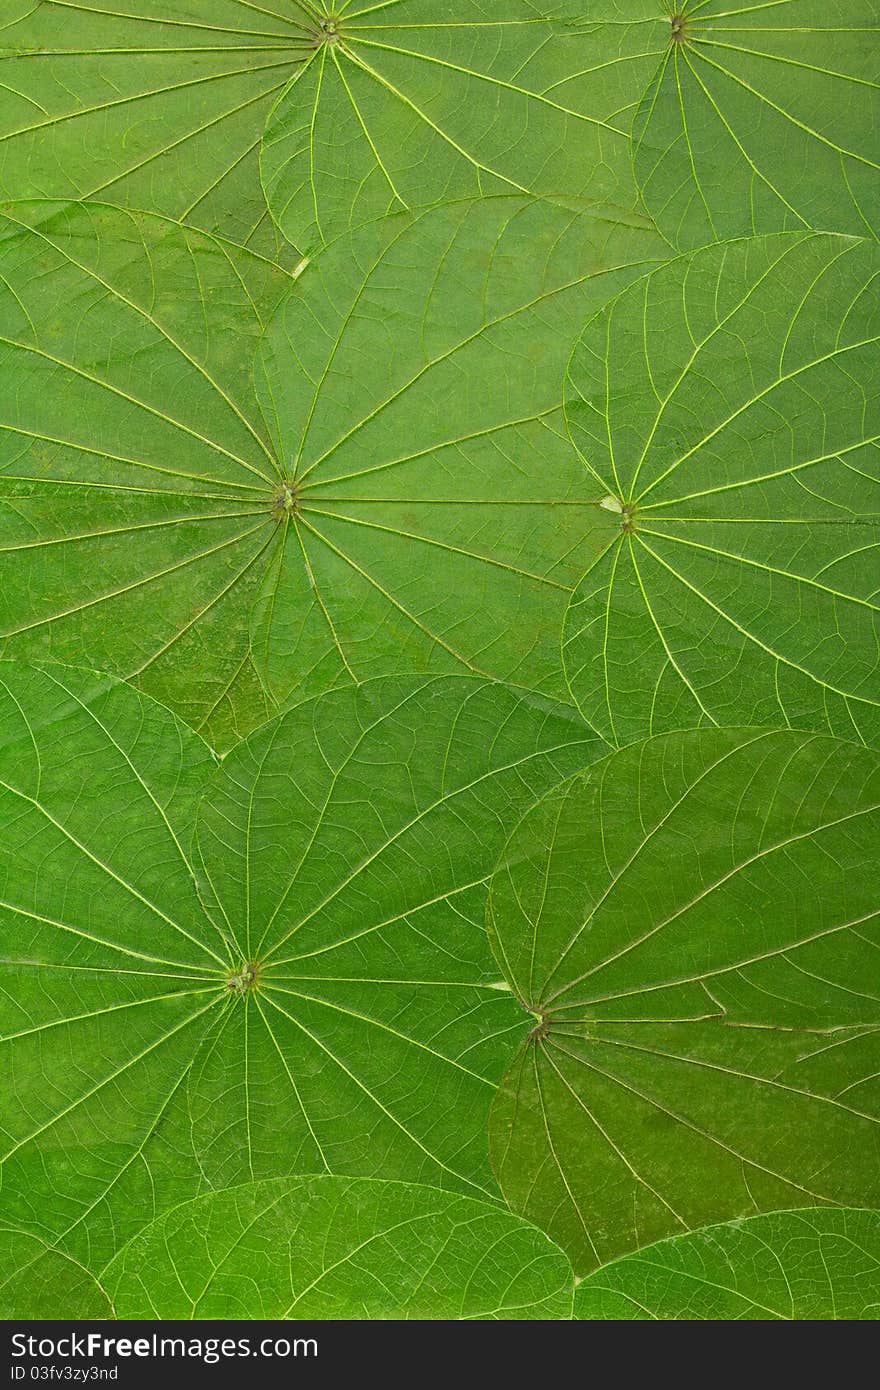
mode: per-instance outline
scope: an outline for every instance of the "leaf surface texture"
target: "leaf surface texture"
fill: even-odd
[[[618,1261],[581,1282],[575,1296],[575,1317],[590,1319],[725,1320],[876,1320],[880,1306],[880,1219],[876,1211],[818,1208],[757,1216],[672,1238]]]
[[[536,1025],[501,1085],[491,1118],[492,1159],[507,1200],[564,1246],[581,1273],[665,1236],[764,1211],[823,1203],[872,1207],[880,1194],[877,1154],[878,1052],[876,845],[880,819],[880,760],[849,743],[790,732],[722,731],[665,735],[614,754],[548,795],[514,831],[492,883],[490,917],[494,948],[515,993],[536,1017]]]
[[[880,209],[880,164],[877,147],[880,88],[877,9],[872,0],[778,0],[730,5],[727,0],[687,0],[674,8],[671,24],[676,30],[643,97],[633,125],[634,166],[644,201],[666,235],[684,250],[741,235],[810,228],[875,237]]]
[[[266,1182],[220,1191],[180,1206],[148,1227],[121,1252],[105,1274],[120,1316],[128,1318],[417,1319],[551,1319],[571,1316],[572,1271],[564,1255],[541,1233],[494,1204],[411,1184],[326,1178]]]
[[[512,815],[602,749],[572,710],[496,685],[460,677],[392,679],[338,692],[299,707],[246,741],[218,768],[209,748],[166,710],[120,682],[60,667],[1,665],[0,815],[6,828],[0,900],[3,1065],[9,1084],[3,1127],[5,1218],[96,1270],[150,1217],[202,1190],[304,1171],[404,1178],[492,1197],[485,1129],[493,1090],[529,1021],[499,977],[483,927],[487,881]]]
[[[880,365],[876,242],[819,234],[749,239],[717,246],[671,263],[634,285],[588,324],[568,369],[566,408],[572,438],[601,483],[617,523],[617,540],[589,567],[572,599],[565,623],[564,652],[569,684],[586,718],[609,739],[621,744],[668,728],[738,724],[819,729],[876,746],[880,734],[880,634],[876,590],[880,512]]]

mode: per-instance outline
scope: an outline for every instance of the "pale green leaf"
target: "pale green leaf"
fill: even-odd
[[[875,0],[751,0],[733,7],[728,0],[686,0],[676,7],[675,31],[640,105],[633,127],[636,175],[648,208],[669,238],[684,250],[733,236],[808,228],[875,236],[880,212],[880,162],[877,138],[880,113],[880,20]]]
[[[168,711],[121,683],[69,669],[0,665],[0,821],[5,826],[0,875],[1,1071],[9,1080],[3,1118],[3,1210],[5,1221],[38,1235],[96,1270],[151,1217],[205,1187],[305,1171],[406,1178],[473,1192],[493,1192],[485,1129],[495,1085],[524,1032],[523,1017],[492,960],[483,925],[488,877],[510,825],[547,788],[598,754],[601,746],[572,710],[508,688],[461,677],[388,679],[302,705],[240,745],[218,769],[207,747]],[[191,851],[199,799],[199,854]]]
[[[180,1206],[146,1228],[116,1258],[104,1275],[121,1318],[433,1320],[570,1318],[573,1286],[571,1267],[562,1252],[534,1228],[491,1203],[404,1183],[320,1177],[271,1181],[220,1191]]]
[[[826,1208],[763,1215],[674,1237],[611,1264],[580,1282],[575,1295],[575,1318],[608,1320],[876,1320],[880,1315],[880,1214],[874,1211]]]
[[[296,73],[271,114],[264,138],[261,166],[268,202],[278,223],[294,243],[306,251],[359,224],[385,214],[450,199],[503,192],[576,195],[611,201],[629,209],[635,205],[629,134],[635,107],[656,66],[670,27],[656,0],[607,0],[588,17],[574,0],[549,0],[540,6],[521,0],[356,0],[338,7],[317,5],[326,16],[315,24],[317,46],[313,58]]]
[[[548,795],[513,834],[491,886],[490,917],[494,948],[518,999],[535,1017],[535,1028],[501,1086],[491,1120],[492,1161],[508,1201],[566,1248],[581,1273],[663,1237],[764,1211],[824,1203],[870,1207],[880,1202],[877,1116],[880,1109],[880,1006],[875,985],[880,934],[876,866],[880,816],[880,757],[826,736],[779,732],[712,731],[665,735],[620,751]]]
[[[569,367],[566,408],[572,436],[594,476],[593,491],[616,522],[616,537],[587,572],[572,599],[565,623],[564,656],[571,689],[586,718],[610,740],[621,744],[666,729],[712,724],[811,727],[876,744],[880,736],[880,628],[877,600],[878,541],[880,537],[880,313],[877,292],[880,250],[874,242],[831,235],[782,235],[719,245],[671,263],[631,287],[588,324]]]

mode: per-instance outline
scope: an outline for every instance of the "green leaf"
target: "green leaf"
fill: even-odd
[[[332,247],[307,268],[266,332],[258,389],[277,452],[292,486],[285,540],[255,616],[254,646],[276,698],[352,676],[359,679],[397,669],[475,670],[568,698],[559,655],[559,634],[570,591],[615,530],[567,438],[559,402],[565,363],[586,315],[664,256],[666,248],[644,220],[578,202],[540,201],[511,196],[457,203],[372,224]]]
[[[241,744],[218,769],[207,747],[166,710],[123,684],[75,670],[2,664],[0,674],[0,821],[5,825],[0,880],[2,1074],[10,1078],[3,1126],[4,1218],[99,1270],[125,1240],[162,1210],[211,1186],[306,1171],[403,1178],[492,1194],[485,1130],[494,1087],[524,1031],[523,1017],[493,962],[483,926],[488,878],[509,827],[535,798],[602,749],[572,710],[505,687],[460,677],[388,679],[302,705]],[[198,852],[191,851],[198,803]]]
[[[880,936],[876,868],[880,815],[880,758],[849,743],[792,732],[710,731],[665,735],[618,752],[549,794],[519,825],[491,882],[490,919],[494,950],[517,997],[537,1023],[501,1085],[490,1122],[493,1163],[507,1200],[567,1250],[581,1273],[663,1237],[764,1211],[828,1203],[868,1207],[880,1203],[878,1148],[880,1005],[873,985]]]
[[[502,687],[459,677],[390,679],[339,692],[293,711],[230,753],[199,813],[198,844],[206,902],[257,974],[257,988],[219,1014],[215,1030],[195,1064],[190,1101],[194,1137],[203,1170],[216,1187],[297,1170],[425,1180],[441,1185],[492,1190],[484,1129],[495,1085],[524,1030],[522,1017],[494,966],[483,929],[487,879],[517,813],[568,770],[601,755],[603,747],[570,710]]]
[[[392,212],[456,198],[505,192],[579,195],[635,206],[629,133],[635,107],[654,69],[669,27],[655,0],[604,3],[598,16],[586,20],[574,0],[552,0],[539,8],[528,0],[365,0],[336,7],[334,18],[325,18],[313,58],[297,72],[274,108],[266,128],[260,165],[268,201],[278,224],[295,244],[307,251],[358,224]]]
[[[880,1215],[874,1211],[820,1208],[757,1216],[666,1240],[599,1270],[577,1286],[574,1317],[587,1319],[730,1320],[875,1320],[880,1314]]]
[[[616,523],[616,537],[587,572],[572,599],[565,623],[564,656],[570,687],[584,715],[609,740],[620,744],[663,730],[714,724],[814,728],[876,744],[880,737],[880,633],[876,588],[880,509],[880,316],[875,288],[880,252],[875,242],[819,234],[781,235],[716,246],[669,264],[632,286],[588,324],[569,367],[566,407],[570,430]]]
[[[7,655],[105,667],[136,681],[222,748],[275,712],[274,697],[314,695],[341,681],[408,669],[480,670],[567,697],[558,636],[571,590],[615,525],[584,492],[584,468],[565,435],[559,399],[565,359],[585,316],[662,255],[663,245],[642,219],[566,204],[500,197],[389,220],[341,244],[305,270],[268,330],[260,383],[271,443],[254,397],[251,370],[256,338],[290,279],[265,261],[164,220],[84,205],[19,204],[7,211],[0,251],[0,368],[15,384],[0,408],[0,627]],[[385,286],[395,283],[393,333],[377,330]]]
[[[216,763],[206,745],[162,707],[114,679],[58,666],[38,670],[3,661],[0,665],[0,822],[4,826],[0,878],[0,1070],[5,1078],[2,1142],[4,1221],[27,1229],[96,1270],[146,1219],[199,1190],[198,1169],[188,1133],[185,1081],[227,968],[227,945],[199,902],[187,850],[198,804]]]
[[[6,383],[0,411],[0,629],[4,654],[111,668],[167,703],[219,745],[226,745],[275,712],[250,659],[249,620],[259,583],[278,538],[271,500],[281,481],[254,400],[251,367],[262,326],[291,279],[259,257],[161,219],[98,206],[28,203],[7,207],[0,220],[0,370]]]
[[[642,101],[633,125],[635,173],[648,208],[669,238],[684,250],[735,236],[812,227],[874,237],[880,214],[880,171],[876,132],[880,121],[880,64],[877,41],[877,12],[874,0],[777,0],[732,8],[727,0],[686,0],[677,7],[674,36]]]
[[[0,198],[98,198],[117,205],[163,214],[238,242],[271,257],[298,259],[269,216],[259,177],[259,146],[268,113],[287,82],[311,53],[307,8],[295,0],[159,0],[15,0],[10,18],[0,26]]]
[[[111,1318],[113,1310],[108,1296],[88,1270],[32,1234],[3,1226],[0,1230],[0,1314],[4,1320],[31,1319],[56,1319],[63,1316],[79,1319]]]
[[[114,1259],[105,1276],[121,1318],[334,1319],[563,1319],[571,1317],[572,1273],[566,1257],[541,1233],[496,1205],[405,1183],[319,1177],[264,1182],[217,1192],[177,1208],[147,1227]]]

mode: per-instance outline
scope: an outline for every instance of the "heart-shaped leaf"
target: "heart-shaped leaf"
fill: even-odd
[[[786,234],[717,246],[676,261],[635,284],[588,324],[570,365],[566,406],[572,436],[597,479],[596,491],[617,521],[617,536],[587,573],[572,599],[565,623],[564,652],[570,686],[586,718],[610,740],[622,744],[654,732],[702,724],[792,726],[880,741],[880,627],[876,594],[880,507],[880,313],[875,288],[880,261],[877,243],[835,236]]]
[[[685,250],[737,235],[812,228],[874,236],[880,215],[880,164],[876,142],[880,115],[880,65],[876,40],[877,16],[874,0],[784,0],[733,7],[725,0],[684,0],[674,6],[662,61],[640,105],[633,127],[636,175],[647,206],[670,239]]]
[[[565,362],[590,306],[604,301],[664,255],[664,246],[644,220],[581,204],[500,196],[382,220],[335,244],[305,271],[266,332],[259,386],[265,416],[291,487],[287,535],[256,618],[253,645],[279,700],[297,686],[400,669],[475,670],[567,697],[559,654],[559,633],[570,590],[616,529],[616,519],[597,507],[583,466],[566,439],[559,405]]]
[[[218,767],[206,746],[162,707],[122,683],[62,667],[31,668],[0,665],[0,818],[5,830],[0,872],[3,1074],[10,1078],[3,1122],[4,1217],[97,1269],[153,1215],[209,1186],[310,1170],[431,1181],[465,1191],[492,1192],[485,1128],[494,1088],[524,1030],[522,1013],[499,977],[483,929],[487,879],[510,825],[539,794],[597,754],[601,746],[572,710],[499,685],[458,677],[389,679],[306,703],[251,737]],[[199,802],[198,852],[191,851]]]
[[[10,385],[0,404],[0,626],[5,654],[110,668],[171,705],[219,744],[227,744],[274,711],[250,659],[249,620],[259,579],[277,541],[271,501],[281,482],[253,397],[251,365],[264,320],[291,280],[256,256],[161,219],[97,206],[19,203],[0,216],[0,372]]]
[[[519,1000],[536,1016],[534,1029],[501,1086],[490,1123],[494,1167],[511,1206],[548,1231],[584,1272],[657,1239],[752,1213],[825,1202],[868,1207],[880,1202],[878,1146],[880,1007],[873,983],[880,938],[876,854],[880,824],[880,756],[825,736],[778,732],[712,730],[662,736],[615,754],[548,795],[520,824],[491,883],[490,918],[495,952]]]
[[[575,1317],[606,1320],[738,1320],[875,1320],[880,1312],[880,1213],[865,1210],[817,1208],[761,1215],[658,1242],[644,1251],[621,1259],[583,1280],[575,1292]]]
[[[357,0],[352,4],[315,4],[315,55],[295,75],[272,112],[264,138],[261,165],[267,199],[277,222],[294,243],[306,251],[356,225],[388,213],[455,198],[506,192],[580,195],[634,207],[629,134],[634,109],[654,69],[670,28],[655,0],[604,4],[588,19],[572,0],[551,0],[539,7],[526,0]]]
[[[118,1255],[104,1275],[121,1318],[332,1319],[547,1319],[571,1317],[573,1282],[567,1257],[540,1232],[496,1205],[412,1184],[319,1177],[263,1182],[214,1193],[178,1207],[147,1227]]]
[[[313,53],[311,7],[294,0],[167,0],[28,0],[15,4],[6,24],[10,0],[4,0],[0,31],[0,198],[98,198],[113,204],[160,213],[249,246],[254,251],[295,262],[297,256],[271,220],[260,181],[258,151],[268,113],[291,77]]]

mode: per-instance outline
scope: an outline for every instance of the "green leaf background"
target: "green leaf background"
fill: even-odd
[[[854,1320],[880,1316],[877,957],[880,758],[878,587],[878,16],[872,0],[778,0],[733,8],[719,0],[339,0],[6,0],[0,23],[0,1311],[5,1317]]]
[[[288,700],[389,671],[455,670],[501,677],[568,699],[559,650],[559,630],[571,590],[615,527],[565,432],[558,389],[571,343],[585,316],[662,257],[663,244],[644,219],[582,204],[500,197],[384,220],[330,249],[294,281],[262,259],[167,221],[94,206],[26,204],[7,209],[5,242],[0,243],[0,366],[18,381],[0,420],[0,470],[6,541],[0,554],[4,654],[108,667],[170,705],[216,746],[225,749]],[[375,323],[389,285],[394,285],[394,319],[380,336]],[[297,495],[292,511],[282,505],[286,487]]]
[[[664,245],[643,218],[573,200],[535,200],[503,196],[446,205],[423,214],[382,219],[332,247],[309,267],[273,317],[263,339],[256,388],[281,465],[297,493],[297,504],[254,616],[254,651],[276,698],[289,698],[292,685],[362,678],[393,669],[453,669],[489,674],[568,699],[560,661],[559,630],[571,590],[614,529],[591,478],[567,438],[558,395],[565,360],[583,317],[664,256]]]
[[[257,7],[240,0],[146,0],[93,0],[75,5],[45,0],[16,4],[0,32],[0,191],[2,198],[97,199],[120,206],[167,215],[185,224],[220,234],[259,253],[295,263],[298,256],[275,227],[264,201],[259,174],[260,137],[270,108],[304,58],[303,35],[289,0],[261,0]]]
[[[283,232],[305,250],[329,240],[350,227],[398,210],[463,197],[509,192],[578,195],[633,208],[636,198],[628,136],[635,105],[653,68],[665,24],[661,9],[649,0],[604,4],[590,21],[572,0],[551,0],[539,8],[527,0],[411,0],[384,5],[358,0],[339,7],[332,37],[294,76],[269,117],[262,148],[262,174],[269,206]]]
[[[0,1314],[6,1319],[26,1317],[52,1320],[61,1310],[68,1316],[87,1318],[107,1318],[113,1316],[113,1305],[96,1278],[82,1266],[33,1234],[5,1226],[0,1228],[0,1251],[3,1261],[3,1274],[0,1278]]]
[[[168,703],[224,747],[275,710],[249,652],[249,616],[274,540],[270,501],[279,476],[254,400],[251,365],[265,321],[290,283],[286,274],[251,253],[157,217],[94,205],[28,203],[5,209],[0,246],[0,355],[3,373],[17,384],[0,406],[0,503],[4,528],[0,556],[3,651],[8,654],[112,669]]]

